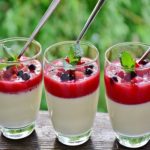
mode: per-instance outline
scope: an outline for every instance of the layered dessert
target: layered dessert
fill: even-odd
[[[96,112],[99,95],[99,78],[100,74],[99,67],[96,61],[91,63],[92,60],[87,58],[82,57],[80,61],[75,67],[72,71],[72,69],[66,70],[62,67],[59,66],[63,66],[63,60],[60,59],[53,61],[45,66],[44,71],[44,79],[46,91],[47,105],[48,103],[49,112],[55,131],[58,133],[68,136],[80,135],[89,131],[92,127]],[[66,59],[65,61],[70,61]]]
[[[144,135],[146,135],[150,133],[150,119],[148,119],[150,114],[150,61],[146,59],[141,62],[141,64],[136,63],[135,66],[134,70],[130,71],[125,71],[120,62],[118,61],[114,61],[109,64],[106,65],[105,70],[105,80],[106,94],[108,110],[110,115],[111,122],[114,130],[120,135],[124,135],[130,137],[138,137]],[[138,62],[138,60],[135,61]]]
[[[19,61],[18,63],[11,62],[5,63],[5,60],[1,59],[0,66],[0,119],[0,125],[4,128],[8,128],[12,129],[24,127],[34,122],[37,116],[37,113],[39,109],[41,96],[41,91],[42,72],[41,63],[37,60],[32,59],[34,60],[26,61],[30,59],[27,57],[22,56]]]

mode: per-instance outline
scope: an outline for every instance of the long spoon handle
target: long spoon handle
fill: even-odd
[[[26,43],[21,51],[22,52],[18,55],[18,59],[19,58],[23,55],[25,51],[33,40],[36,35],[48,19],[51,15],[61,0],[53,0],[52,2],[45,13],[41,19],[39,23],[36,27],[34,31],[32,33],[30,37]]]
[[[148,56],[150,52],[150,47],[142,56],[138,62],[139,64]]]
[[[85,34],[87,30],[96,16],[99,11],[102,7],[105,1],[106,0],[99,0],[96,5],[88,19],[82,30],[79,35],[76,41],[78,44],[82,38]]]

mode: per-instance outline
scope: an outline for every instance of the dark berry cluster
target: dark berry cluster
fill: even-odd
[[[18,76],[22,78],[22,79],[26,81],[30,79],[30,75],[28,73],[24,73],[22,70],[18,71],[17,77]]]
[[[30,79],[30,74],[26,72],[23,72],[23,70],[19,70],[21,71],[18,71],[17,76],[21,77],[24,81],[26,81]],[[30,71],[34,71],[36,68],[37,67],[33,64],[29,65],[28,67]]]
[[[82,71],[72,70],[64,71],[60,76],[61,81],[70,81],[83,78],[85,76],[90,76],[93,72],[93,70],[94,66],[92,65],[88,65],[90,66],[86,66],[83,72]]]
[[[136,72],[134,71],[130,71],[132,72],[123,73],[125,72],[119,72],[115,75],[111,77],[111,82],[110,80],[111,83],[118,82],[118,77],[128,82],[129,82],[137,76]]]

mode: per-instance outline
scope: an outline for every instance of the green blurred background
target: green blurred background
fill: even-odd
[[[150,0],[105,0],[107,1],[103,8],[96,18],[83,40],[87,40],[92,42],[98,48],[100,53],[101,73],[101,87],[98,111],[106,112],[107,111],[105,102],[104,91],[103,73],[104,57],[104,53],[108,47],[114,44],[119,42],[132,41],[138,41],[146,43],[150,43]],[[42,44],[43,50],[50,45],[57,42],[67,40],[75,40],[95,5],[98,0],[62,0],[59,6],[55,12],[45,25],[37,36],[36,39]],[[17,36],[29,37],[33,30],[51,2],[51,0],[0,0],[0,39]],[[42,103],[41,104],[41,109],[47,109],[44,93],[43,91]]]

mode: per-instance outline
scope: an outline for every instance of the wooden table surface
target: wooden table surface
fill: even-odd
[[[50,121],[48,117],[48,112],[46,111],[40,111],[39,116],[37,121],[36,130],[28,137],[24,139],[18,140],[12,140],[6,139],[1,133],[0,140],[0,150],[129,150],[129,149],[122,146],[116,141],[113,130],[112,129],[109,120],[108,114],[106,113],[97,113],[92,134],[92,135],[89,141],[82,145],[73,147],[66,146],[62,144],[57,140],[55,135]],[[146,150],[150,150],[150,141],[147,145],[140,149]]]

